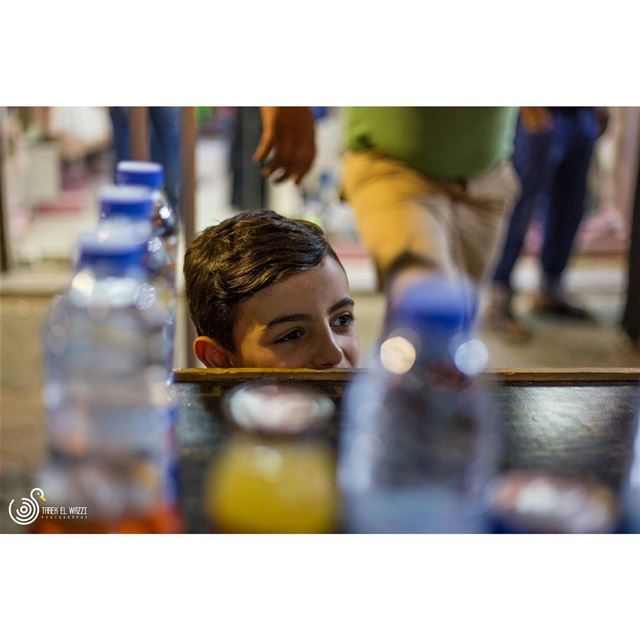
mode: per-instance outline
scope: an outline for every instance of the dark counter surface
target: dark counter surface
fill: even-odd
[[[617,491],[629,457],[634,416],[640,397],[640,369],[539,369],[535,370],[490,370],[485,377],[492,381],[496,404],[501,415],[506,445],[502,467],[520,469],[541,468],[582,474],[598,479]],[[185,370],[175,371],[175,386],[180,412],[178,428],[180,497],[186,532],[209,532],[203,509],[203,484],[206,471],[229,432],[222,415],[220,401],[226,391],[239,383],[257,379],[272,379],[304,382],[324,391],[333,399],[337,410],[330,432],[335,442],[338,434],[342,396],[348,382],[356,372],[343,370],[321,371],[235,370]],[[16,472],[4,468],[0,474],[1,532],[24,532],[23,528],[11,523],[6,511],[10,500],[28,494],[33,486],[34,475],[31,469]]]
[[[640,395],[640,372],[636,370],[583,370],[493,371],[486,374],[494,383],[493,391],[495,402],[501,416],[506,445],[503,464],[504,468],[518,469],[539,468],[579,474],[600,480],[616,492],[628,461],[634,417]],[[327,392],[335,402],[337,411],[331,434],[336,437],[340,418],[340,407],[343,390],[354,372],[346,371],[240,371],[185,370],[176,372],[176,386],[180,408],[179,440],[181,471],[181,499],[187,532],[208,532],[202,508],[204,474],[216,451],[229,433],[221,413],[220,400],[225,391],[239,383],[254,379],[272,379],[301,381]]]

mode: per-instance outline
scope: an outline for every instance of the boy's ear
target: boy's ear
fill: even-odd
[[[204,336],[198,336],[193,343],[193,352],[198,359],[209,368],[227,368],[232,367],[232,354],[210,337]]]

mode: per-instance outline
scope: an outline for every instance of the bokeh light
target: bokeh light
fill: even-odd
[[[481,372],[487,364],[489,359],[489,354],[487,349],[483,342],[477,339],[473,339],[464,342],[457,347],[454,356],[454,362],[459,371],[466,375],[473,376]]]
[[[383,342],[380,348],[380,360],[384,368],[395,374],[403,374],[409,371],[415,363],[417,355],[414,345],[406,338],[402,336],[395,336],[389,338]]]

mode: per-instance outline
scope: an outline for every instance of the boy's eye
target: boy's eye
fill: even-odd
[[[340,327],[344,327],[349,326],[353,323],[355,319],[353,314],[350,312],[345,312],[338,317],[334,322],[334,326]]]
[[[303,332],[298,329],[289,332],[285,335],[274,342],[277,343],[283,343],[293,341],[298,339],[303,336]]]

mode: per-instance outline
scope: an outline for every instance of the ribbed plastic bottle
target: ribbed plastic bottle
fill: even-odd
[[[127,160],[118,162],[116,173],[116,183],[120,185],[129,185],[149,188],[152,193],[153,206],[151,216],[153,230],[152,235],[159,238],[162,242],[166,253],[170,260],[167,276],[170,280],[174,291],[176,284],[176,267],[179,237],[179,229],[177,217],[170,205],[164,189],[164,174],[162,165],[157,163]]]
[[[500,449],[500,437],[487,392],[475,378],[487,362],[487,349],[470,333],[476,310],[476,293],[470,283],[431,278],[410,287],[392,311],[390,329],[378,348],[370,368],[354,380],[347,392],[343,412],[344,420],[339,447],[339,485],[342,493],[343,525],[347,531],[379,533],[416,533],[421,532],[454,533],[482,532],[490,527],[483,500],[483,492],[495,472]]]
[[[68,291],[53,303],[45,328],[45,372],[44,399],[48,418],[49,460],[39,479],[47,500],[47,513],[39,518],[37,529],[44,532],[168,532],[178,530],[175,404],[163,347],[167,310],[161,303],[146,268],[147,244],[126,226],[105,236],[101,231],[87,233],[81,237],[76,271]],[[72,508],[76,518],[61,517]]]
[[[173,362],[175,331],[176,298],[175,287],[175,269],[174,260],[167,252],[166,245],[158,234],[159,230],[153,219],[154,211],[154,203],[153,194],[147,186],[129,186],[107,185],[102,188],[99,194],[100,217],[98,230],[103,237],[120,232],[122,227],[128,227],[131,233],[146,242],[147,248],[145,263],[148,270],[148,276],[161,303],[168,311],[164,333],[164,345],[167,367],[171,369]]]
[[[633,439],[632,450],[629,467],[624,481],[622,499],[624,517],[626,528],[633,533],[640,533],[640,406],[636,415],[635,426],[635,430]]]

